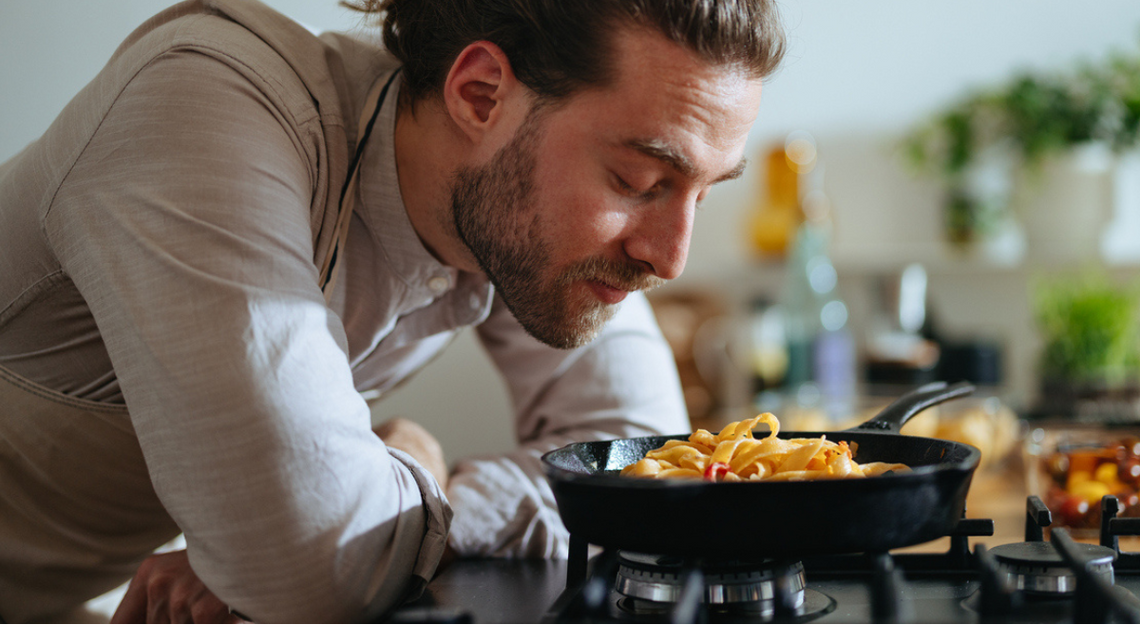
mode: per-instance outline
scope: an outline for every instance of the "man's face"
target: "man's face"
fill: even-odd
[[[532,111],[505,145],[487,162],[458,171],[452,185],[452,213],[458,234],[523,327],[538,340],[561,349],[579,346],[592,340],[629,292],[647,289],[680,275],[685,264],[696,205],[714,183],[740,175],[745,140],[759,106],[760,81],[736,69],[709,65],[655,33],[638,30],[618,36],[616,81],[611,87],[584,90],[556,107]]]

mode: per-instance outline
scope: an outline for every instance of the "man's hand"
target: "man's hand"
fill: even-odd
[[[203,585],[189,565],[186,550],[153,555],[144,561],[131,582],[123,599],[112,618],[110,623],[241,623],[245,621],[231,613],[229,609]]]
[[[438,441],[426,430],[416,423],[404,418],[398,417],[374,428],[374,432],[389,446],[400,450],[409,455],[433,475],[441,487],[446,489],[448,481],[448,472],[442,449]]]

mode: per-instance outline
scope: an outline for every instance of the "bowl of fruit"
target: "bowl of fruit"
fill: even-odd
[[[1030,431],[1026,444],[1027,462],[1027,484],[1031,493],[1041,497],[1053,515],[1053,525],[1069,527],[1076,537],[1095,538],[1100,527],[1102,497],[1111,493],[1118,498],[1122,516],[1140,517],[1140,425],[1129,428],[1060,428],[1038,427]]]

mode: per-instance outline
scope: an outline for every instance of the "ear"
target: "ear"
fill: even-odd
[[[514,75],[506,54],[496,45],[487,41],[479,41],[470,44],[462,50],[453,63],[443,86],[443,96],[446,108],[454,123],[474,142],[479,143],[495,125],[504,119],[507,103],[522,86]]]

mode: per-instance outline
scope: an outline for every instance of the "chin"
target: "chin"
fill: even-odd
[[[574,349],[588,344],[594,340],[608,321],[612,318],[618,309],[618,305],[610,305],[588,300],[578,300],[576,305],[567,304],[559,306],[558,310],[548,307],[525,314],[516,316],[526,331],[533,337],[547,345],[560,349]]]

